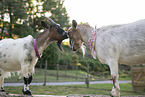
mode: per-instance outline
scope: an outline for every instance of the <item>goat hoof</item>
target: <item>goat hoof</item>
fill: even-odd
[[[0,92],[5,92],[5,90],[6,89],[2,88],[1,87]]]
[[[22,90],[23,94],[26,95],[32,95],[31,91],[29,90],[25,90],[27,91]]]
[[[110,97],[114,97],[111,93],[110,96]]]
[[[0,90],[0,92],[5,92],[5,90]]]

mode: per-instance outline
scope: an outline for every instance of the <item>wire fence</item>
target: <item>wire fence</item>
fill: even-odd
[[[89,71],[84,71],[80,70],[79,66],[75,66],[61,65],[58,64],[54,65],[49,65],[49,67],[51,67],[51,69],[50,69],[48,68],[47,67],[47,63],[44,70],[44,67],[43,70],[41,65],[45,65],[40,63],[40,68],[35,68],[35,72],[33,76],[33,81],[31,82],[37,82],[35,83],[44,82],[44,84],[47,82],[63,82],[78,81],[84,81],[89,80],[93,81],[98,80],[105,80],[106,78],[106,72],[100,73],[99,76],[97,76],[91,75]],[[23,77],[22,75],[18,76],[17,74],[11,74],[13,75],[9,78],[5,78],[5,83],[9,83],[10,82],[12,83],[17,82],[15,83],[23,82]],[[107,72],[108,74],[109,76],[109,72]],[[52,69],[53,68],[53,70],[50,70]],[[86,79],[87,78],[89,79]]]

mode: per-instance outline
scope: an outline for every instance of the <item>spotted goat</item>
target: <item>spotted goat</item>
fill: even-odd
[[[144,64],[145,62],[145,20],[141,20],[128,24],[120,25],[108,26],[97,29],[94,30],[92,27],[83,24],[77,25],[77,23],[74,19],[72,22],[72,27],[69,29],[68,33],[70,40],[71,47],[73,51],[77,51],[79,48],[83,48],[83,52],[84,52],[84,48],[83,43],[89,44],[90,50],[91,48],[91,53],[95,59],[96,55],[97,56],[101,63],[109,65],[113,82],[113,88],[111,92],[111,95],[117,97],[115,96],[120,96],[120,89],[118,79],[119,78],[118,71],[118,66],[119,62],[121,64],[131,65]]]
[[[32,81],[32,76],[34,72],[34,68],[37,61],[40,57],[42,53],[48,46],[52,41],[58,41],[57,44],[60,49],[61,50],[62,50],[61,43],[64,39],[68,38],[67,33],[66,31],[65,31],[57,24],[51,19],[46,17],[43,17],[50,23],[48,24],[42,20],[41,23],[44,28],[44,32],[41,33],[36,36],[36,39],[35,39],[30,35],[26,37],[22,38],[14,39],[4,39],[0,41],[0,69],[1,73],[0,78],[0,83],[1,91],[5,91],[4,88],[4,78],[10,74],[10,72],[15,72],[20,71],[24,78],[24,90],[22,90],[25,95],[31,95],[31,91],[29,89],[29,85]]]

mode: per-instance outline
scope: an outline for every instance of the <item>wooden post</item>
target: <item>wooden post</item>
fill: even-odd
[[[89,62],[87,65],[87,88],[89,88]]]
[[[134,87],[133,74],[133,66],[131,66],[131,74],[132,86],[132,90],[134,93]]]
[[[42,63],[40,63],[40,74],[42,74]]]
[[[42,69],[42,63],[40,63],[40,69]]]
[[[44,87],[46,85],[46,81],[47,69],[47,60],[45,60],[45,70],[44,81],[44,85],[43,83]]]
[[[58,75],[59,71],[59,64],[57,64],[57,82],[59,79],[59,73]]]
[[[78,70],[78,66],[76,64],[76,79],[77,81]]]
[[[67,73],[67,67],[69,66],[65,65],[65,78]]]

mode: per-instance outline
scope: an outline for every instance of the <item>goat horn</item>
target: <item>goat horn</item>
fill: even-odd
[[[50,18],[46,17],[52,24],[57,24]]]

